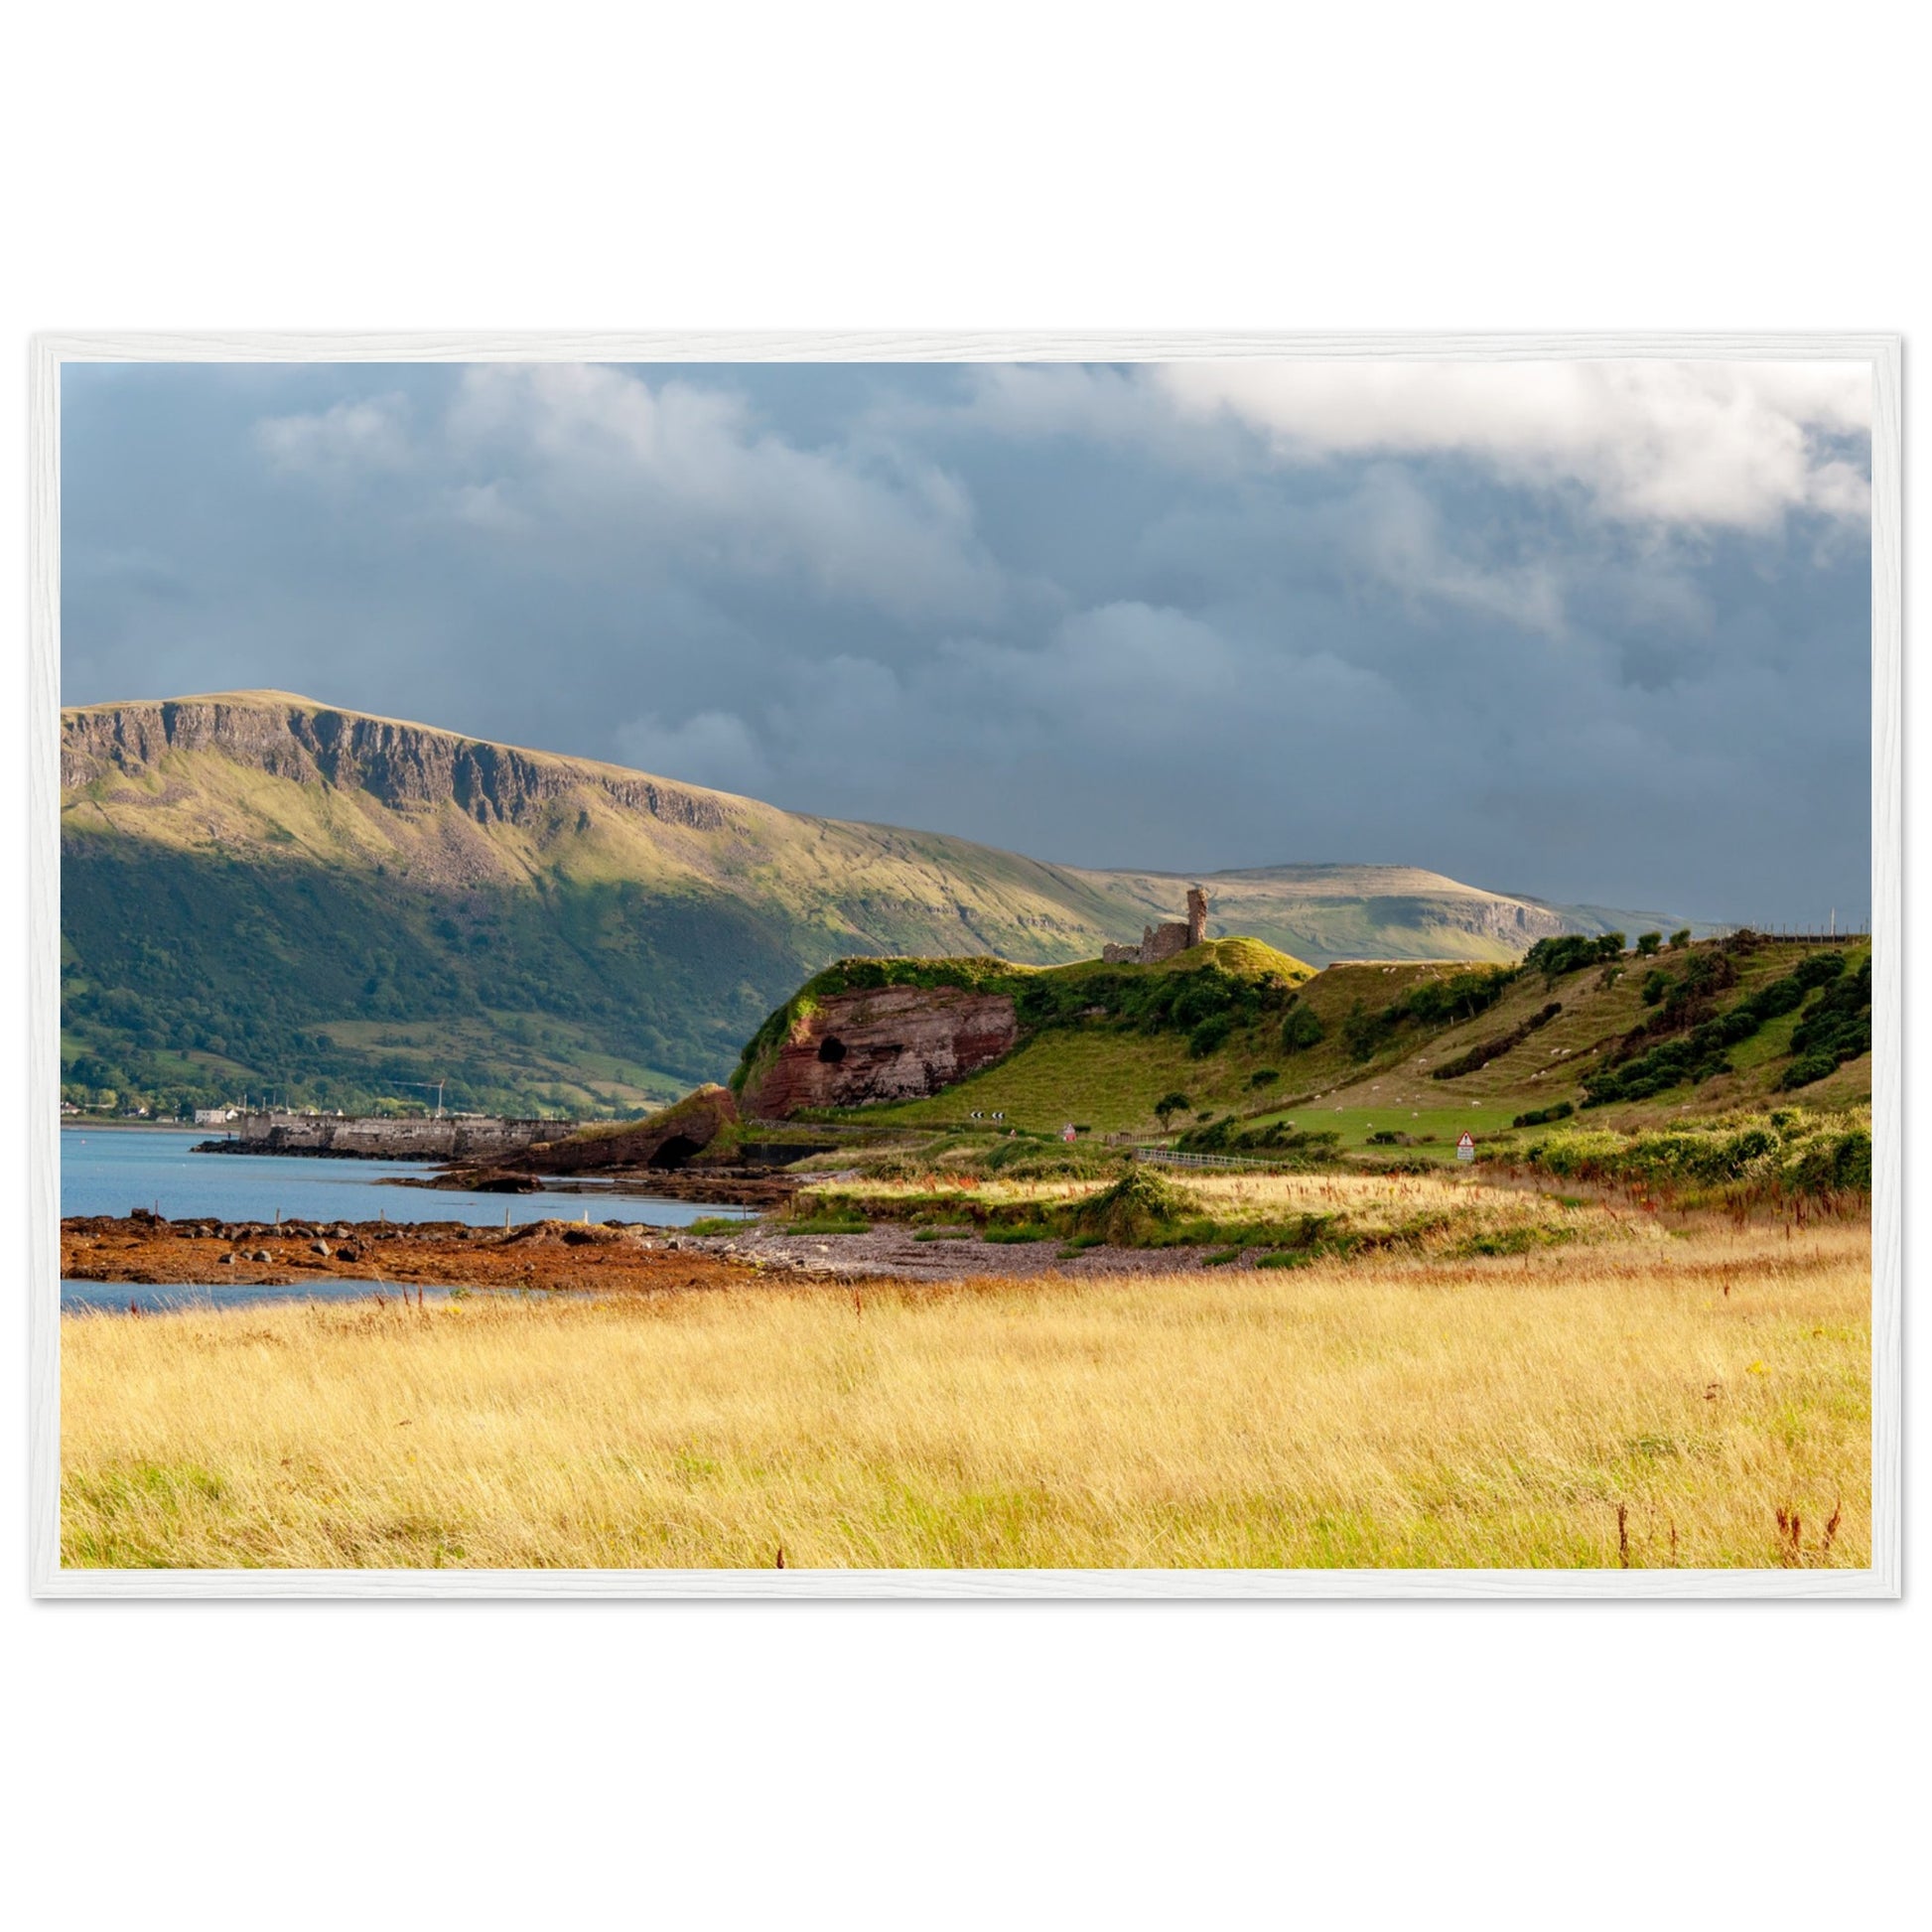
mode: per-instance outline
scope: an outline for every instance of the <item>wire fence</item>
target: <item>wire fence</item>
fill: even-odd
[[[1134,1149],[1135,1156],[1140,1161],[1180,1167],[1267,1170],[1277,1164],[1262,1160],[1179,1151],[1166,1148],[1142,1146]]]

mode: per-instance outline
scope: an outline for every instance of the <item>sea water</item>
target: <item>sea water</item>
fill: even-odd
[[[743,1215],[747,1210],[613,1191],[608,1183],[573,1183],[572,1190],[511,1194],[401,1188],[384,1182],[431,1174],[435,1164],[291,1156],[195,1154],[191,1149],[210,1137],[206,1130],[63,1128],[61,1138],[62,1216],[126,1215],[135,1207],[157,1212],[165,1218],[272,1222],[277,1218],[311,1221],[459,1221],[478,1226],[501,1226],[546,1218],[581,1219],[587,1208],[593,1222],[611,1218],[677,1226],[702,1217]]]
[[[271,1223],[277,1219],[309,1221],[455,1221],[495,1227],[547,1218],[632,1221],[678,1227],[702,1217],[744,1217],[751,1210],[616,1192],[607,1184],[576,1183],[577,1190],[512,1194],[409,1189],[383,1183],[396,1177],[427,1175],[434,1164],[308,1157],[196,1154],[192,1148],[210,1137],[206,1130],[63,1128],[61,1136],[62,1216],[125,1215],[139,1207],[169,1219]],[[370,1294],[367,1284],[319,1281],[286,1288],[219,1285],[170,1293],[218,1303]],[[63,1284],[63,1306],[125,1307],[132,1298],[155,1307],[157,1291],[111,1284]]]

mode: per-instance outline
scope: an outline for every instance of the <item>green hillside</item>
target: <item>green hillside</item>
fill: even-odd
[[[447,1104],[478,1109],[623,1114],[729,1071],[747,1035],[802,979],[847,955],[990,955],[1025,966],[1093,959],[1107,939],[1138,939],[1142,924],[1177,915],[1184,881],[1163,875],[1083,872],[934,834],[816,818],[604,764],[519,750],[268,691],[75,709],[63,714],[63,1077],[70,1098],[185,1106],[270,1091],[291,1103],[349,1108],[423,1104],[422,1081],[448,1080]],[[1346,952],[1509,959],[1536,935],[1601,922],[1404,868],[1312,867],[1208,877],[1211,933],[1238,926],[1318,965]]]
[[[1224,1037],[1207,1045],[1185,1026],[1149,1026],[1122,1012],[1038,1024],[1008,1058],[932,1098],[856,1114],[878,1127],[959,1127],[996,1112],[1020,1132],[1052,1133],[1068,1122],[1095,1135],[1174,1133],[1199,1151],[1266,1153],[1270,1130],[1338,1133],[1344,1149],[1448,1160],[1464,1128],[1483,1141],[1535,1112],[1554,1117],[1513,1130],[1528,1141],[1560,1121],[1625,1129],[1788,1100],[1824,1110],[1869,1101],[1869,949],[1863,943],[1834,948],[1745,937],[1689,943],[1646,958],[1582,941],[1545,943],[1518,969],[1393,962],[1333,966],[1234,1013]],[[1185,974],[1206,963],[1184,953],[1162,970]],[[1157,1111],[1175,1094],[1185,1105]]]

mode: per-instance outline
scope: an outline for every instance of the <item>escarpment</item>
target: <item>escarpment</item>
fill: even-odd
[[[432,807],[451,801],[480,822],[527,823],[546,807],[592,786],[624,808],[694,831],[723,831],[731,822],[717,797],[658,780],[554,756],[535,757],[509,747],[364,714],[322,708],[276,694],[236,694],[145,703],[128,703],[63,713],[62,788],[74,790],[114,771],[140,776],[154,770],[171,752],[211,752],[268,775],[367,792],[387,807]]]

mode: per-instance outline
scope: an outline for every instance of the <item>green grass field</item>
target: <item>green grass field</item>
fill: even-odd
[[[1101,1023],[1041,1032],[1005,1060],[925,1101],[859,1110],[848,1117],[884,1127],[945,1127],[1001,1113],[1010,1127],[1051,1134],[1068,1122],[1097,1134],[1162,1132],[1154,1105],[1171,1092],[1184,1093],[1190,1106],[1170,1118],[1174,1132],[1232,1113],[1255,1125],[1290,1117],[1303,1129],[1338,1131],[1347,1150],[1367,1149],[1374,1131],[1438,1136],[1437,1145],[1387,1151],[1452,1158],[1454,1138],[1466,1127],[1481,1139],[1508,1127],[1516,1114],[1582,1102],[1582,1076],[1608,1046],[1651,1015],[1641,998],[1642,979],[1653,963],[1626,958],[1612,974],[1591,966],[1550,984],[1531,974],[1476,1018],[1431,1032],[1404,1026],[1366,1061],[1353,1060],[1342,1036],[1351,1010],[1380,1011],[1422,982],[1467,970],[1460,962],[1354,963],[1330,967],[1302,985],[1299,998],[1321,1021],[1326,1036],[1315,1046],[1286,1051],[1275,1023],[1236,1030],[1221,1049],[1196,1060],[1179,1034],[1145,1035]],[[1606,1107],[1590,1116],[1607,1127],[1655,1123],[1660,1116],[1722,1112],[1766,1101],[1786,1063],[1798,1014],[1778,1018],[1728,1051],[1733,1071],[1635,1105]],[[1768,944],[1737,959],[1738,983],[1719,996],[1721,1007],[1733,1004],[1819,948],[1795,944]],[[1507,1035],[1553,1001],[1563,1010],[1513,1047],[1469,1073],[1438,1081],[1431,1072],[1482,1042]],[[1808,1104],[1840,1107],[1869,1097],[1869,1059],[1863,1057],[1803,1095]],[[1683,958],[1666,953],[1654,964],[1680,970]],[[1258,1086],[1254,1077],[1266,1069],[1277,1078]],[[1853,946],[1847,955],[1855,968],[1863,950]]]

